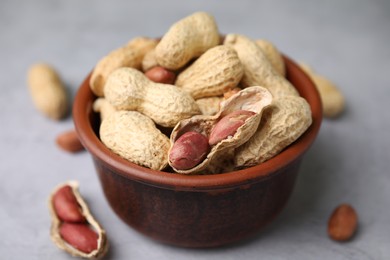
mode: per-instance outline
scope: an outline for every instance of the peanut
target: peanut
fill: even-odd
[[[207,154],[210,150],[210,147],[208,143],[208,139],[203,135],[197,132],[191,131],[185,133],[178,138],[175,142],[170,150],[169,155],[169,160],[170,164],[177,169],[182,170],[186,170],[194,167],[205,158]]]
[[[69,111],[69,102],[67,92],[65,87],[62,83],[58,74],[53,67],[47,64],[39,63],[31,66],[28,72],[28,85],[31,96],[34,104],[36,108],[46,116],[52,119],[57,120],[63,119]]]
[[[84,150],[84,148],[78,137],[78,135],[76,131],[72,130],[61,133],[57,136],[56,141],[57,145],[63,150],[71,153],[75,153]]]
[[[208,97],[204,98],[201,98],[196,100],[196,102],[200,110],[203,115],[214,115],[219,111],[220,105],[221,100],[222,102],[222,97]]]
[[[54,243],[61,249],[74,256],[86,258],[98,258],[103,256],[107,253],[108,247],[108,242],[106,236],[105,231],[92,215],[88,207],[78,190],[78,182],[70,181],[60,185],[54,189],[49,198],[49,207],[51,218],[50,236]]]
[[[153,49],[149,51],[145,54],[143,59],[142,62],[142,71],[147,71],[159,65],[156,59],[155,54],[155,48],[153,48]]]
[[[289,96],[298,96],[297,90],[282,76],[276,71],[268,60],[261,48],[253,41],[245,36],[236,34],[228,34],[225,39],[224,44],[233,47],[236,51],[240,60],[244,67],[244,74],[241,82],[244,87],[253,86],[262,86],[268,89],[274,97]]]
[[[149,116],[154,122],[165,127],[173,127],[181,120],[196,114],[200,114],[200,110],[195,101],[190,95],[174,85],[155,83],[151,81],[140,71],[130,68],[119,68],[109,75],[105,88],[105,94],[106,98],[116,109],[135,110],[140,112],[145,115]]]
[[[86,220],[82,214],[78,203],[76,198],[73,193],[71,187],[68,185],[66,185],[61,188],[54,194],[53,201],[54,207],[56,212],[58,216],[62,221],[71,222],[85,222]]]
[[[105,118],[106,118],[111,114],[117,110],[104,98],[99,98],[95,100],[93,104],[93,108],[94,112],[99,113],[100,113],[100,118],[102,122]]]
[[[174,84],[176,77],[175,73],[164,68],[160,66],[157,66],[145,72],[145,76],[151,80],[152,81],[157,83],[170,84]]]
[[[176,70],[182,67],[192,59],[199,56],[209,49],[219,44],[220,38],[217,26],[213,17],[207,13],[203,12],[197,12],[179,21],[172,25],[155,48],[155,56],[158,63],[159,64],[167,69]]]
[[[185,91],[191,94],[192,97],[196,99],[207,97],[222,95],[227,91],[233,88],[238,84],[242,77],[244,72],[243,67],[235,50],[228,46],[221,45],[212,48],[208,50],[202,55],[192,64],[178,75],[175,84],[180,87]]]
[[[225,100],[229,98],[243,89],[240,89],[242,88],[236,87],[234,88],[230,90],[229,90],[223,94],[223,97]]]
[[[337,117],[341,115],[345,108],[345,100],[341,92],[334,83],[329,80],[323,76],[318,74],[311,68],[307,65],[301,62],[300,66],[308,76],[309,76],[316,86],[321,98],[323,111],[323,115],[328,118],[333,118]]]
[[[157,129],[153,121],[148,117],[136,111],[116,111],[102,122],[100,128],[100,137],[103,143],[116,154],[134,163],[156,170],[162,170],[167,166],[168,160],[168,152],[170,144],[169,139],[161,131]]]
[[[231,128],[228,134],[233,137],[223,139],[213,145],[210,151],[204,159],[191,168],[185,169],[178,169],[169,161],[174,171],[183,174],[187,174],[202,173],[203,170],[217,171],[230,168],[231,162],[229,167],[221,167],[217,166],[218,163],[225,162],[226,156],[230,156],[231,150],[236,148],[247,142],[256,131],[260,123],[263,110],[270,105],[272,98],[271,93],[263,87],[253,86],[242,90],[226,100],[221,102],[221,106],[219,112],[215,115],[211,116],[201,115],[197,115],[187,119],[181,120],[172,131],[170,138],[172,148],[175,145],[176,141],[187,132],[196,132],[205,136],[210,136],[215,126],[227,115],[237,116],[237,113],[244,114],[241,112],[234,112],[240,110],[246,110],[245,114],[253,114],[245,119],[244,123],[240,122],[240,126],[232,126],[223,121],[217,126],[216,137],[218,137],[225,134],[223,128],[227,126]]]
[[[267,40],[263,39],[260,39],[255,41],[257,45],[261,48],[267,58],[273,67],[280,75],[285,76],[286,72],[285,70],[285,66],[282,55],[280,53],[274,44]]]
[[[302,135],[312,123],[312,120],[310,107],[306,100],[301,97],[293,96],[285,96],[273,100],[273,104],[265,109],[261,122],[257,130],[249,140],[244,144],[236,149],[235,162],[236,167],[251,166],[261,163],[271,158],[282,151],[286,147],[292,143]]]
[[[64,223],[60,227],[60,234],[63,239],[69,244],[73,247],[83,252],[88,254],[97,249],[98,243],[98,235],[86,224]]]
[[[104,96],[104,86],[108,76],[111,72],[118,68],[123,67],[130,67],[138,69],[142,68],[141,67],[143,58],[146,53],[157,45],[157,40],[144,37],[137,37],[132,40],[126,45],[117,49],[112,51],[98,62],[93,71],[90,80],[90,86],[95,95],[100,96]]]
[[[338,241],[346,241],[352,238],[352,237],[356,231],[357,227],[358,217],[356,212],[352,206],[347,204],[341,204],[334,210],[329,219],[328,224],[328,234],[331,239]]]
[[[221,118],[214,126],[210,134],[209,139],[209,143],[210,145],[214,145],[223,140],[229,137],[231,137],[236,133],[237,129],[243,125],[248,118],[256,114],[255,112],[251,111],[241,110],[237,110]]]

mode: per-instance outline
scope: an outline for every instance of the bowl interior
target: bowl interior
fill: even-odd
[[[98,136],[98,131],[100,123],[99,115],[92,111],[93,102],[96,98],[89,86],[89,75],[81,85],[75,98],[73,109],[73,117],[76,129],[85,148],[90,152],[94,159],[100,160],[111,167],[117,173],[127,178],[163,188],[182,190],[211,190],[228,188],[259,180],[270,177],[274,173],[279,171],[294,161],[300,158],[315,140],[321,124],[322,118],[322,109],[320,97],[313,83],[303,71],[289,58],[284,56],[286,68],[286,77],[296,88],[302,97],[308,101],[312,111],[313,123],[305,133],[296,141],[276,156],[265,162],[256,166],[232,172],[213,175],[184,175],[154,170],[137,165],[122,158],[109,150],[100,140]]]

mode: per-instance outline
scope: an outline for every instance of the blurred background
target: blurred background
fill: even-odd
[[[0,259],[70,259],[68,255],[55,247],[49,236],[50,219],[47,204],[48,195],[56,185],[71,179],[79,180],[81,192],[89,204],[93,213],[106,229],[111,246],[108,259],[270,259],[388,259],[390,255],[388,247],[390,240],[390,177],[388,169],[390,116],[388,112],[390,59],[390,2],[385,0],[347,0],[311,1],[307,0],[287,1],[276,0],[210,1],[148,1],[58,0],[22,1],[0,0],[0,159],[0,233],[4,235],[0,242]],[[114,215],[104,198],[89,155],[85,152],[77,154],[65,153],[57,147],[54,140],[59,133],[73,128],[72,118],[53,123],[34,109],[26,84],[27,69],[34,63],[43,61],[55,66],[73,97],[79,85],[101,57],[137,36],[157,37],[163,35],[174,22],[197,11],[206,11],[214,15],[221,33],[240,33],[255,39],[266,39],[272,42],[285,54],[294,60],[307,62],[319,73],[331,79],[344,94],[347,105],[345,112],[337,119],[324,119],[319,136],[304,160],[295,190],[286,208],[276,220],[262,232],[253,238],[234,245],[216,249],[200,250],[177,248],[157,243],[130,229]],[[329,239],[326,232],[327,220],[334,207],[343,202],[352,203],[359,215],[359,231],[351,242],[337,243]]]

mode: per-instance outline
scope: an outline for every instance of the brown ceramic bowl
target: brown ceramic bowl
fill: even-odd
[[[287,77],[300,93],[309,103],[312,110],[313,122],[309,129],[299,139],[278,155],[268,161],[257,166],[237,171],[215,175],[201,175],[189,176],[153,170],[136,165],[118,156],[109,150],[99,139],[98,131],[100,122],[99,115],[95,114],[92,109],[93,102],[96,98],[89,88],[89,77],[82,83],[74,101],[73,116],[76,129],[83,144],[91,155],[105,195],[114,212],[127,224],[144,235],[159,241],[173,245],[187,247],[215,247],[241,240],[255,234],[278,215],[285,205],[293,189],[303,155],[314,141],[319,130],[322,118],[321,102],[314,85],[302,70],[289,58],[285,57]]]

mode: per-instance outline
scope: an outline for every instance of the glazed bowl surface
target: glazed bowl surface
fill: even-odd
[[[305,133],[296,141],[275,157],[259,165],[232,172],[213,175],[185,175],[153,170],[132,163],[111,152],[99,139],[100,116],[93,111],[92,106],[96,98],[89,86],[89,75],[81,85],[76,95],[73,107],[73,116],[75,127],[81,141],[91,156],[105,196],[116,215],[131,227],[143,234],[155,240],[177,246],[188,247],[215,247],[235,242],[256,234],[279,214],[284,207],[293,190],[301,161],[318,134],[322,119],[321,98],[312,82],[293,60],[284,56],[287,73],[286,77],[309,103],[312,111],[313,123]]]

